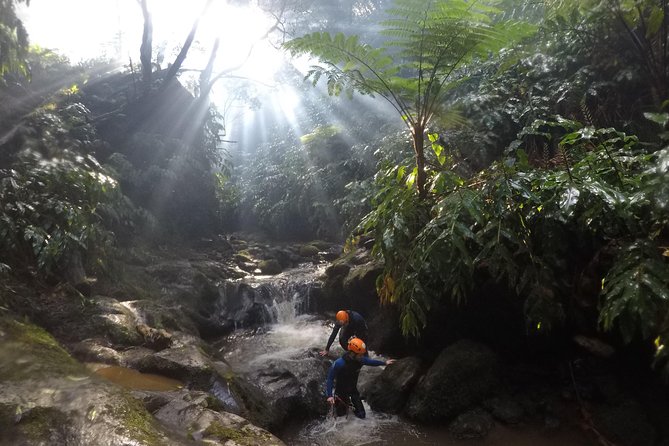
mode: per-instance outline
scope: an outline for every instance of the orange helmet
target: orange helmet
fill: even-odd
[[[348,312],[344,310],[341,310],[336,313],[336,321],[342,324],[348,323],[349,321],[349,317]]]
[[[348,344],[348,350],[358,354],[364,354],[366,351],[366,344],[362,341],[363,340],[354,336],[349,339]]]

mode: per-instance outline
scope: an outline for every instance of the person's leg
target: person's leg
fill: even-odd
[[[348,408],[348,398],[346,397],[343,398],[338,396],[335,400],[335,415],[338,417],[344,416],[347,414]]]
[[[357,391],[355,393],[351,395],[350,399],[352,404],[354,408],[354,415],[359,418],[363,419],[366,417],[366,413],[359,394]]]

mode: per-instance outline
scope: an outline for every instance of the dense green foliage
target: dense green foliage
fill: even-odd
[[[83,66],[76,70],[54,54],[39,49],[27,54],[22,28],[14,15],[15,2],[1,2],[0,62],[5,82],[0,88],[3,133],[0,157],[0,270],[27,268],[43,276],[62,276],[78,261],[95,265],[113,242],[140,237],[198,237],[229,229],[261,229],[275,237],[340,239],[347,232],[372,234],[386,271],[377,282],[381,299],[399,306],[404,334],[417,336],[453,303],[465,305],[484,283],[507,289],[530,334],[548,333],[559,327],[569,334],[608,332],[611,342],[656,344],[658,366],[669,370],[669,261],[669,157],[667,125],[669,39],[666,2],[657,0],[568,0],[536,2],[441,0],[437,1],[397,0],[381,20],[381,0],[340,0],[320,9],[308,31],[320,30],[291,41],[285,46],[295,54],[312,54],[322,62],[306,75],[314,84],[324,79],[330,95],[355,92],[387,99],[409,130],[403,135],[383,126],[384,115],[378,110],[359,106],[328,108],[316,94],[306,97],[290,123],[267,131],[258,148],[245,148],[237,166],[225,167],[220,149],[222,129],[218,116],[208,112],[206,97],[195,98],[175,82],[163,86],[157,72],[151,88],[140,92],[129,74],[81,78]],[[364,37],[340,35],[344,22],[356,25]],[[383,31],[361,26],[368,17],[378,18]],[[56,100],[38,109],[26,97],[42,102],[57,91]],[[48,90],[44,98],[28,94],[30,78],[35,90]],[[306,17],[297,10],[291,12],[298,23]],[[30,118],[16,125],[27,112]]]
[[[604,329],[618,327],[627,342],[640,333],[647,338],[659,334],[667,309],[667,282],[669,267],[662,257],[669,215],[666,209],[667,196],[658,195],[658,187],[667,176],[666,151],[651,153],[641,147],[636,139],[613,130],[584,127],[561,137],[560,146],[566,155],[563,168],[547,170],[530,166],[523,150],[518,149],[518,156],[497,163],[470,179],[464,179],[447,170],[434,174],[430,182],[435,201],[429,212],[407,196],[406,177],[401,174],[405,166],[390,169],[379,178],[381,185],[376,208],[365,220],[365,227],[377,230],[377,247],[385,256],[388,274],[379,283],[382,297],[402,305],[404,331],[415,334],[426,323],[428,310],[441,299],[466,300],[468,293],[483,276],[507,283],[523,299],[528,326],[535,330],[545,330],[561,322],[575,306],[597,308],[597,285],[602,284],[600,321]],[[574,130],[576,123],[562,121],[559,126]]]
[[[356,208],[348,194],[347,185],[367,180],[372,176],[375,165],[374,157],[362,148],[352,149],[342,137],[341,131],[334,127],[317,127],[313,133],[304,136],[298,140],[279,140],[260,148],[253,156],[254,162],[246,161],[240,177],[239,186],[242,194],[240,198],[241,217],[247,227],[256,226],[274,237],[305,238],[320,238],[340,241],[345,236],[341,229],[346,227],[346,222],[354,221],[370,209],[362,204],[362,210]]]
[[[86,135],[92,135],[93,130],[85,124],[86,109],[76,103],[69,106],[59,115],[49,108],[36,111],[27,124],[29,129],[23,139],[23,143],[10,168],[0,169],[0,247],[2,251],[2,262],[7,266],[32,269],[41,276],[64,275],[74,262],[98,263],[105,256],[104,252],[114,240],[112,230],[118,230],[131,223],[132,209],[121,194],[117,183],[92,155],[84,154],[94,146],[91,141],[86,142]],[[74,139],[69,132],[76,133],[76,129],[81,140]]]
[[[388,38],[382,47],[376,48],[360,43],[357,36],[348,37],[341,33],[333,36],[326,32],[318,32],[291,40],[284,45],[294,54],[309,54],[319,59],[322,64],[314,67],[307,75],[315,84],[323,77],[327,79],[328,92],[332,95],[357,91],[363,94],[378,95],[390,103],[405,122],[412,136],[416,167],[416,187],[421,198],[425,197],[425,177],[424,132],[437,116],[444,118],[448,115],[443,108],[447,95],[464,77],[461,67],[473,61],[483,59],[529,34],[533,28],[516,23],[493,20],[493,15],[500,13],[491,2],[468,2],[464,0],[444,0],[425,3],[417,0],[397,0],[394,7],[387,11],[391,18],[383,22],[383,34]]]
[[[456,88],[446,103],[459,106],[471,124],[457,129],[437,125],[441,132],[429,135],[433,152],[427,162],[426,201],[418,200],[411,190],[417,178],[407,163],[387,165],[377,174],[373,210],[363,221],[359,229],[375,234],[375,252],[385,260],[386,272],[376,283],[382,299],[400,305],[404,333],[418,336],[426,324],[439,323],[431,317],[450,302],[465,304],[483,282],[506,284],[525,315],[528,333],[546,333],[559,326],[572,333],[613,332],[625,343],[640,339],[649,344],[655,341],[659,365],[667,366],[664,346],[669,338],[669,264],[667,260],[669,237],[667,182],[666,115],[647,112],[658,111],[664,98],[662,55],[668,43],[663,5],[658,2],[561,2],[531,11],[541,26],[535,39],[516,52],[516,59],[503,58],[464,68],[468,79]]]
[[[28,38],[27,33],[22,23],[16,15],[15,4],[25,3],[29,4],[29,0],[0,0],[0,82],[3,82],[2,76],[8,73],[18,73],[27,74],[26,58],[28,46]]]

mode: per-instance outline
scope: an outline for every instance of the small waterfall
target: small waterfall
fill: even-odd
[[[228,323],[236,328],[242,328],[275,324],[289,324],[295,321],[300,315],[307,314],[311,308],[311,299],[314,290],[321,286],[317,278],[324,271],[324,266],[306,265],[299,268],[292,269],[275,276],[263,276],[246,278],[242,280],[226,282],[219,290],[219,298],[217,304],[217,316],[222,323]]]

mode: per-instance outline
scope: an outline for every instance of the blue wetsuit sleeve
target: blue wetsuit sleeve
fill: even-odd
[[[334,380],[336,373],[344,364],[344,360],[340,358],[335,361],[329,369],[326,384],[326,395],[329,397],[334,395]]]
[[[337,324],[336,323],[331,334],[328,340],[325,350],[329,350],[332,344],[336,338],[337,334],[340,330],[341,326]]]
[[[363,356],[360,361],[364,364],[362,365],[373,366],[378,366],[385,365],[385,361],[382,361],[369,358],[370,357]]]

